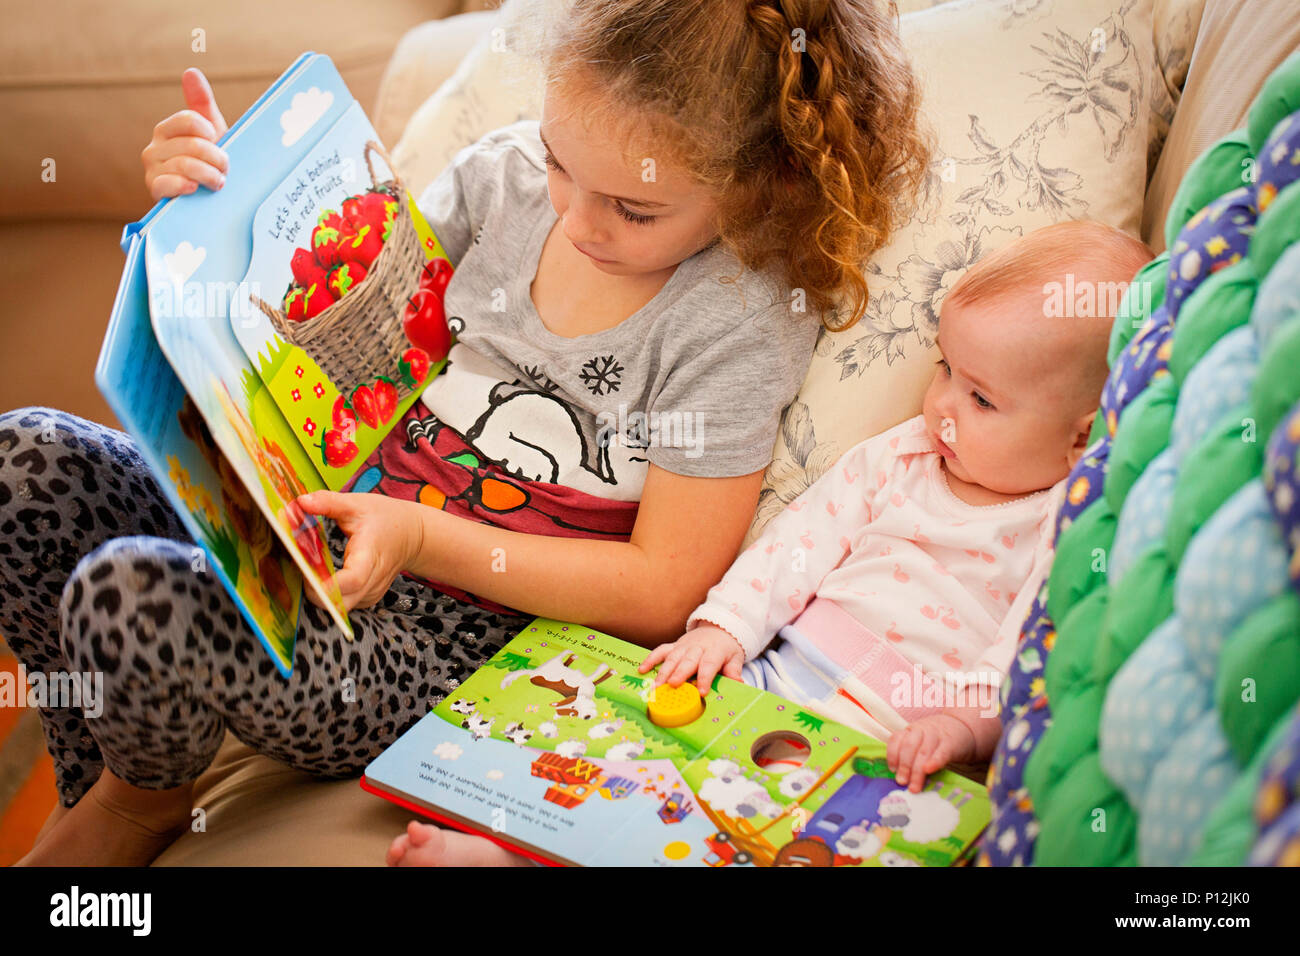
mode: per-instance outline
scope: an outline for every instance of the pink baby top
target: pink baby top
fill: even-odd
[[[869,666],[882,658],[842,644],[878,642],[885,658],[904,659],[952,688],[977,683],[998,685],[1010,666],[1022,621],[1050,562],[1050,536],[1065,482],[1017,500],[986,506],[969,505],[953,494],[921,415],[855,446],[770,523],[688,618],[687,629],[707,620],[737,637],[752,662],[786,625],[795,625],[836,664],[870,684]],[[776,673],[799,675],[806,667],[784,668],[776,661]],[[816,595],[814,608],[802,613]]]

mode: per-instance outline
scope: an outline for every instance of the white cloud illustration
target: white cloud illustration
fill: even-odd
[[[462,755],[463,751],[461,747],[449,741],[445,741],[438,744],[434,749],[434,754],[444,760],[456,760]]]
[[[188,241],[182,241],[173,252],[164,254],[164,265],[173,283],[177,285],[184,285],[206,258],[206,249],[202,247],[195,247]]]
[[[293,96],[290,107],[280,116],[280,124],[283,130],[282,145],[288,147],[295,143],[322,117],[332,104],[334,95],[328,90],[323,91],[316,87],[311,87],[308,91],[297,93]]]

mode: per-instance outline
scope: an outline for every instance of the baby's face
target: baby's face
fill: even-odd
[[[547,156],[549,197],[568,240],[601,271],[611,275],[633,276],[659,272],[676,265],[709,244],[717,236],[713,224],[715,207],[708,194],[683,171],[662,156],[626,156],[623,143],[581,122],[581,105],[553,83],[546,90],[540,129]]]
[[[1040,316],[1020,315],[1005,301],[943,307],[938,343],[942,355],[922,405],[925,422],[951,476],[961,481],[1007,495],[1027,494],[1050,487],[1070,472],[1072,449],[1087,430],[1078,393],[1067,370],[1069,351],[1052,334],[1052,327]]]

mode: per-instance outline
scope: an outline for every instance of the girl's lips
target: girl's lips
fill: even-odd
[[[944,442],[936,435],[932,435],[932,439],[935,444],[938,451],[946,458],[955,458],[955,452]]]
[[[595,256],[588,252],[580,246],[574,245],[582,253],[595,261],[602,262],[609,262],[613,260],[603,259]]]

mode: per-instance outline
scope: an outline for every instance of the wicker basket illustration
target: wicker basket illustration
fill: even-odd
[[[382,145],[372,140],[365,144],[365,159],[374,188],[395,187],[398,210],[390,235],[357,288],[310,319],[300,322],[290,321],[282,310],[254,295],[250,298],[268,317],[277,333],[286,341],[303,349],[345,397],[358,385],[371,385],[382,375],[393,381],[401,400],[414,389],[401,381],[398,371],[401,354],[411,346],[404,333],[402,319],[409,298],[415,293],[426,258],[411,218],[406,190]],[[381,182],[376,178],[372,154],[379,153],[394,178]]]

